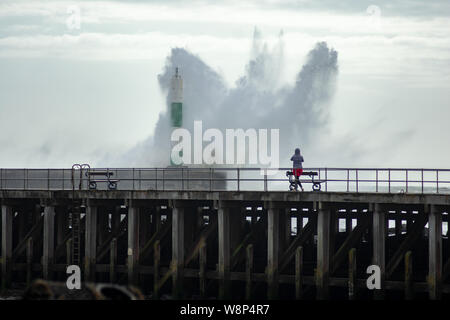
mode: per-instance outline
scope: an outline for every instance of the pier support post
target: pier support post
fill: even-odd
[[[284,223],[284,229],[282,229],[283,233],[283,242],[280,249],[284,250],[289,246],[291,238],[292,218],[291,208],[287,208],[285,209],[284,210],[284,217],[283,215]]]
[[[12,235],[13,225],[12,227],[13,219],[13,211],[12,206],[2,205],[2,225],[1,223],[2,231],[1,235],[2,237],[2,248],[1,246],[2,254],[2,285],[3,289],[9,288],[11,284],[11,278],[12,268],[11,264],[12,252]]]
[[[33,240],[30,236],[27,241],[26,258],[26,268],[27,286],[29,286],[30,285],[32,280],[33,260]]]
[[[128,241],[127,258],[128,280],[128,285],[137,285],[139,276],[138,273],[139,249],[139,208],[133,204],[132,200],[128,200]]]
[[[97,246],[97,220],[98,208],[88,202],[86,207],[85,226],[85,277],[86,281],[95,281],[96,252]]]
[[[329,295],[329,282],[330,260],[330,248],[331,226],[331,212],[327,205],[321,202],[316,203],[318,213],[317,232],[317,272],[316,276],[317,298],[318,300],[328,299]]]
[[[68,212],[67,207],[58,207],[56,211],[56,245],[58,246],[62,244],[66,235],[68,231]]]
[[[348,257],[349,257],[349,261],[348,290],[348,299],[351,300],[355,300],[356,296],[356,291],[355,293],[356,287],[356,265],[357,267],[356,260],[356,250],[357,249],[354,248],[350,249]]]
[[[300,207],[297,207],[296,215],[297,219],[296,228],[297,226],[297,231],[296,235],[298,235],[302,232],[303,226],[303,217],[302,213],[303,213],[302,209],[304,208]]]
[[[117,278],[117,273],[116,269],[117,261],[117,238],[113,238],[110,244],[110,283],[115,283]]]
[[[184,218],[185,208],[175,201],[173,201],[172,204],[172,269],[173,267],[172,286],[173,284],[172,293],[174,299],[181,299],[183,296],[184,268]]]
[[[226,299],[230,298],[231,285],[230,280],[230,209],[225,202],[221,201],[218,204],[218,224],[219,254],[218,260],[219,265],[218,269],[219,275],[219,299]]]
[[[409,250],[405,255],[405,300],[411,300],[414,298],[413,277],[412,255],[412,254],[411,250],[410,252]]]
[[[303,275],[302,277],[303,271],[303,248],[304,247],[300,246],[296,249],[295,256],[295,296],[297,300],[299,300],[303,298]]]
[[[98,219],[97,223],[98,227],[97,233],[98,243],[99,245],[103,245],[108,236],[109,213],[109,208],[105,207],[100,207],[99,206],[97,215],[98,215],[97,219]]]
[[[145,207],[141,207],[140,209],[139,207],[139,229],[140,227],[139,236],[139,240],[140,244],[144,244],[147,243],[148,239],[150,238],[151,230],[150,217],[151,219],[150,210],[150,209]]]
[[[246,300],[251,300],[252,296],[252,282],[253,262],[253,246],[254,245],[250,244],[246,247],[246,292],[245,294]]]
[[[154,258],[153,265],[154,269],[153,278],[153,299],[155,300],[159,299],[159,283],[160,275],[159,277],[160,261],[160,242],[161,241],[157,240],[154,245]]]
[[[207,281],[206,277],[207,265],[207,250],[206,243],[202,241],[199,253],[199,290],[201,298],[206,298]]]
[[[270,300],[278,298],[279,280],[279,269],[280,235],[280,216],[283,212],[284,209],[282,209],[272,203],[268,203],[265,207],[267,208],[267,213],[268,217],[267,222],[268,251],[267,262],[267,271],[268,291],[267,296]]]
[[[432,300],[441,299],[442,287],[442,217],[441,212],[437,209],[436,205],[427,205],[428,209],[429,239],[429,268],[428,275],[429,297]]]
[[[349,216],[351,212],[350,210],[350,213],[348,208],[346,211],[345,226],[346,224],[346,234],[349,235],[352,231],[352,218],[350,217]]]
[[[380,279],[381,289],[375,289],[374,294],[374,299],[383,299],[385,290],[385,249],[386,227],[387,226],[386,219],[386,213],[377,202],[376,204],[371,204],[369,210],[373,211],[373,257],[372,262],[380,268]]]
[[[54,248],[55,242],[54,244],[55,218],[55,206],[45,206],[44,211],[43,239],[43,278],[49,281],[52,277],[52,270],[51,270],[54,258]]]
[[[119,228],[121,221],[120,210],[121,212],[121,206],[119,205],[114,207],[111,217],[111,228],[112,232],[117,232]]]

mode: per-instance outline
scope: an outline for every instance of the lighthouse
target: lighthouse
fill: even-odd
[[[178,66],[175,70],[175,75],[171,78],[170,95],[171,100],[170,107],[170,112],[171,132],[175,129],[183,126],[183,102],[182,104],[183,96],[183,81],[179,73]],[[169,154],[170,158],[170,164],[175,165],[173,161],[171,156]],[[182,157],[182,152],[181,150],[179,156]]]

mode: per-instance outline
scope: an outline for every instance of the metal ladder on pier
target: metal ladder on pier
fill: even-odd
[[[81,234],[80,229],[81,211],[81,207],[78,205],[72,207],[72,214],[71,218],[72,224],[72,230],[71,253],[71,260],[72,264],[80,266],[81,261],[80,252],[80,238]]]
[[[83,173],[83,169],[90,169],[90,166],[87,164],[74,164],[72,167],[71,177],[73,194],[72,192],[72,199],[71,222],[72,226],[71,257],[71,262],[73,265],[77,265],[81,267],[81,254],[80,250],[81,234],[81,199],[75,199],[75,170],[80,170],[78,190],[82,190],[83,184],[82,185]]]

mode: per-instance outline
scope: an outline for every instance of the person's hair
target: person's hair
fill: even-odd
[[[300,149],[298,148],[295,149],[295,154],[300,154]]]

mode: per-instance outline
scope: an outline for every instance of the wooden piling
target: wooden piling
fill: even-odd
[[[352,248],[349,252],[349,266],[348,285],[348,299],[351,300],[355,300],[356,298],[356,271],[357,266],[356,261],[356,248]]]
[[[56,213],[56,245],[58,246],[62,244],[66,235],[68,231],[68,212],[67,207],[58,207]]]
[[[116,233],[118,231],[120,224],[121,220],[121,216],[120,210],[121,212],[121,206],[115,206],[113,211],[111,214],[111,226],[112,232]]]
[[[297,213],[296,215],[297,219],[296,223],[297,229],[297,235],[298,235],[302,232],[303,226],[303,220],[302,209],[301,207],[297,207]]]
[[[128,207],[128,242],[127,257],[128,285],[137,285],[139,277],[138,273],[139,251],[139,212],[138,207],[134,206],[131,200],[129,200]]]
[[[11,264],[12,252],[12,244],[13,240],[12,236],[13,224],[13,210],[11,206],[6,205],[2,205],[2,234],[1,232],[2,240],[2,288],[5,289],[9,288],[11,285],[12,268]]]
[[[207,257],[207,250],[206,243],[203,241],[201,244],[199,254],[199,289],[201,298],[206,298],[206,294],[207,282],[206,277]]]
[[[283,218],[284,224],[284,228],[282,229],[283,233],[282,243],[280,247],[281,250],[285,250],[289,245],[290,244],[291,236],[292,220],[291,209],[289,208],[284,208],[283,210],[284,214]]]
[[[98,209],[97,234],[98,245],[103,245],[109,234],[108,229],[109,219],[109,215],[108,208],[104,207],[99,207]]]
[[[321,300],[328,299],[329,295],[329,281],[330,259],[330,244],[331,226],[330,222],[331,220],[331,216],[329,208],[325,206],[321,201],[316,204],[318,213],[317,232],[317,272],[316,277],[317,299]]]
[[[350,210],[347,209],[346,212],[346,216],[345,220],[346,230],[347,235],[349,235],[352,231],[352,218],[348,216],[350,215]]]
[[[302,277],[303,271],[303,248],[304,247],[300,246],[296,249],[295,256],[295,296],[297,300],[299,300],[303,298],[303,275]]]
[[[117,262],[117,238],[113,238],[111,241],[110,246],[110,264],[109,273],[110,283],[115,283],[117,280],[117,272],[116,268]]]
[[[160,242],[158,239],[154,244],[154,257],[153,266],[154,270],[153,277],[153,299],[155,300],[159,299],[159,281],[160,277],[159,273],[160,265]]]
[[[174,205],[172,208],[172,266],[173,270],[172,277],[172,294],[174,299],[179,299],[183,298],[184,268],[184,207]]]
[[[226,299],[230,298],[230,291],[231,287],[230,280],[230,208],[224,207],[224,203],[220,203],[218,210],[218,228],[219,250],[219,266],[218,270],[219,274],[219,299]]]
[[[97,226],[98,208],[90,204],[86,205],[85,226],[85,260],[84,258],[85,266],[85,277],[86,281],[95,281],[95,273],[97,249]]]
[[[373,211],[373,251],[373,264],[379,266],[380,270],[380,279],[381,289],[374,289],[374,299],[383,299],[385,291],[385,249],[386,229],[387,221],[385,212],[378,203],[374,203],[376,204],[372,204],[370,209]]]
[[[26,270],[27,286],[29,286],[31,284],[33,276],[32,277],[33,263],[33,238],[29,237],[27,242],[26,259]]]
[[[145,244],[149,240],[151,232],[150,215],[150,211],[148,208],[142,207],[143,208],[139,208],[139,230],[140,228],[139,235],[139,243],[141,244]]]
[[[413,277],[412,254],[412,251],[408,251],[405,255],[405,300],[410,300],[414,299]]]
[[[43,238],[43,278],[47,280],[52,279],[52,268],[54,257],[54,248],[55,214],[55,206],[46,206],[44,209],[44,215]]]
[[[267,268],[267,273],[268,291],[267,296],[269,300],[278,299],[279,279],[278,271],[279,263],[280,239],[280,209],[275,207],[271,207],[271,203],[267,209],[268,219],[267,229],[268,245]]]
[[[253,262],[253,246],[254,245],[250,244],[246,247],[246,291],[245,296],[246,300],[251,300],[252,298],[252,282]]]
[[[435,205],[427,205],[428,209],[429,238],[429,266],[428,275],[429,297],[432,301],[433,300],[441,299],[442,289],[442,215]]]

